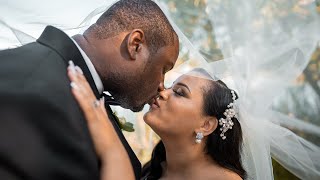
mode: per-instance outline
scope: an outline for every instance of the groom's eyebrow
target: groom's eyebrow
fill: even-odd
[[[190,93],[191,93],[190,89],[189,88],[186,84],[179,82],[178,81],[177,85],[183,86],[187,88]]]

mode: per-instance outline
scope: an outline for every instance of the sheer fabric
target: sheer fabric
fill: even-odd
[[[179,36],[181,46],[180,51],[180,56],[188,57],[183,63],[178,65],[168,74],[166,84],[170,84],[176,77],[196,67],[201,67],[207,70],[215,80],[221,79],[227,83],[229,87],[235,89],[240,98],[237,102],[240,123],[244,132],[243,163],[248,175],[248,179],[255,179],[266,180],[273,179],[273,174],[271,156],[291,172],[302,179],[320,179],[320,147],[293,132],[292,130],[312,134],[319,139],[320,133],[320,127],[313,123],[306,122],[271,109],[275,98],[281,94],[302,72],[308,63],[311,55],[320,39],[319,29],[320,25],[319,14],[316,10],[316,2],[309,0],[248,0],[240,2],[236,0],[206,0],[206,13],[214,27],[214,34],[223,58],[217,61],[199,51],[201,41],[191,42],[184,34],[183,30],[176,25],[177,20],[171,14],[167,3],[156,1],[166,14]],[[1,0],[0,15],[0,49],[14,47],[34,41],[40,34],[46,25],[50,24],[62,29],[70,35],[81,33],[103,12],[115,1],[111,0],[77,1],[71,0],[67,1],[57,0],[53,2],[45,2],[38,0],[24,1],[20,0],[8,1]],[[135,118],[129,111],[118,109],[119,113],[124,112],[131,120]]]

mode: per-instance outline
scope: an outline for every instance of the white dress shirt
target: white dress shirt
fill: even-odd
[[[77,47],[79,50],[92,76],[95,84],[97,88],[99,93],[100,93],[101,95],[104,90],[104,88],[101,80],[94,66],[89,58],[86,54],[81,48],[76,41],[72,38],[71,39]]]

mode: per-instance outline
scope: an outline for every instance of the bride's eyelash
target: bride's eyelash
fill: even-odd
[[[184,96],[184,92],[183,92],[182,88],[176,88],[178,89],[173,89],[173,91],[176,95],[180,96]]]

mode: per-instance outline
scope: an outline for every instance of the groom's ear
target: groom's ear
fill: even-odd
[[[135,29],[130,32],[130,33],[127,40],[127,47],[129,56],[131,60],[136,60],[137,56],[138,53],[141,52],[141,51],[143,47],[144,42],[145,44],[145,37],[144,32],[140,29]]]

